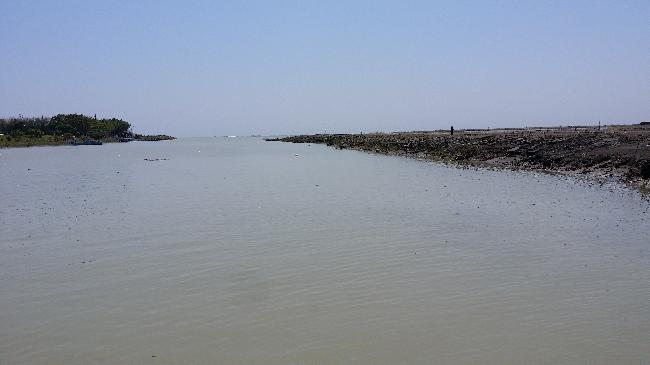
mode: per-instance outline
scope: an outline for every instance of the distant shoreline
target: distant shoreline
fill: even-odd
[[[53,117],[38,117],[26,118],[21,115],[16,118],[0,119],[0,148],[42,146],[73,145],[100,145],[104,143],[139,141],[150,141],[171,140],[176,138],[168,135],[143,135],[131,132],[131,123],[123,120],[114,118],[106,119],[99,119],[95,116],[91,117],[80,114],[59,114]]]
[[[24,136],[18,137],[4,136],[0,136],[0,148],[20,148],[44,146],[59,146],[72,145],[75,139],[50,135],[44,135],[37,137],[28,137]],[[152,141],[175,140],[176,137],[165,135],[139,135],[139,137],[135,137],[130,140],[121,140],[117,138],[103,138],[96,140],[103,143],[122,143],[134,141]]]
[[[401,156],[454,164],[489,167],[513,170],[532,170],[586,176],[602,181],[614,179],[645,192],[650,191],[650,125],[644,124],[596,127],[590,126],[479,130],[456,130],[452,136],[450,131],[426,131],[364,134],[330,134],[300,135],[268,139],[266,141],[324,144],[340,149],[351,149],[375,153]]]

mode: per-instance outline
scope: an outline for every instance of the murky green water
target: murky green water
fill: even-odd
[[[650,204],[633,191],[611,186],[598,186],[541,174],[463,170],[412,160],[329,149],[325,147],[265,142],[259,139],[210,138],[160,142],[0,150],[0,364],[527,364],[650,364]]]

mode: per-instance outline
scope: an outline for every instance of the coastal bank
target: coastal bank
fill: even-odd
[[[580,175],[602,180],[618,180],[646,192],[650,187],[650,123],[631,125],[551,127],[498,129],[491,130],[481,129],[447,131],[428,131],[358,134],[328,134],[300,135],[267,139],[267,141],[324,144],[340,149],[350,149],[383,154],[396,155],[453,164],[501,168],[515,170],[539,170],[547,172]]]

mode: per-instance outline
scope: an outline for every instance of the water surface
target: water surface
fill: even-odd
[[[523,364],[650,364],[650,274],[649,203],[633,191],[612,185],[601,186],[544,174],[464,170],[414,160],[330,149],[323,146],[264,142],[254,138],[213,138],[170,141],[0,150],[0,363],[5,364],[214,364]]]

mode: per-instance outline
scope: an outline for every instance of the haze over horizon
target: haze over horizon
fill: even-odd
[[[417,130],[448,128],[514,127],[532,125],[635,123],[650,120],[650,1],[490,2],[441,1],[273,2],[150,1],[132,2],[62,1],[5,1],[0,3],[0,117],[49,115],[72,113],[122,118],[132,123],[136,132],[194,136]]]

